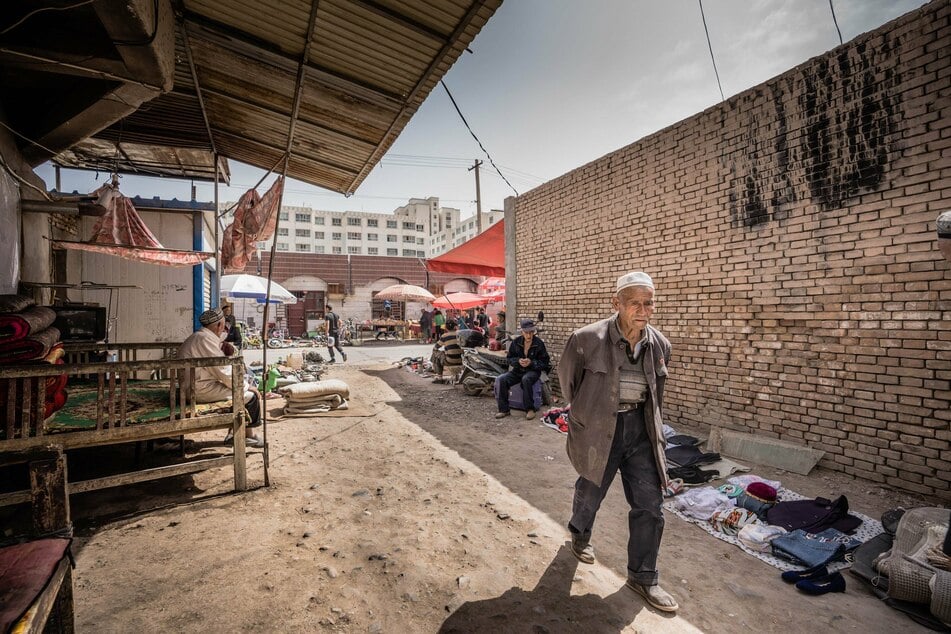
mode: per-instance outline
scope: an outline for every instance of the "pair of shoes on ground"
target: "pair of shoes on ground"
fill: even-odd
[[[245,442],[246,448],[264,448],[264,441],[258,436],[254,435],[255,436],[245,437]],[[224,446],[234,446],[234,441],[233,434],[229,433],[224,440]]]
[[[837,572],[830,573],[825,566],[817,566],[803,571],[787,571],[782,573],[781,578],[788,583],[795,583],[796,588],[804,593],[817,596],[832,592],[844,592],[846,587],[845,580],[841,573]]]
[[[495,416],[496,419],[499,419],[507,417],[511,415],[511,411],[507,411],[503,412],[498,412]],[[536,414],[535,410],[526,410],[526,419],[531,420],[535,418]]]
[[[641,596],[651,606],[658,610],[666,612],[675,612],[680,608],[674,597],[664,590],[658,585],[646,585],[637,583],[628,578],[625,585]]]

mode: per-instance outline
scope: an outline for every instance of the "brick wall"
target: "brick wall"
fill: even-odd
[[[556,357],[571,329],[611,314],[609,301],[617,275],[638,268],[652,273],[658,288],[655,322],[675,347],[666,404],[667,423],[694,426],[716,425],[807,444],[826,452],[822,465],[877,482],[949,501],[951,494],[951,265],[938,252],[934,220],[951,205],[951,40],[951,2],[937,1],[710,109],[549,182],[516,199],[517,313],[546,312],[547,339]]]

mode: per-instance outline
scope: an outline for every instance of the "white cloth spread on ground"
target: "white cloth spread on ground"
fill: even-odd
[[[750,548],[735,535],[729,535],[721,532],[708,521],[693,518],[679,509],[676,497],[666,501],[662,506],[667,510],[688,522],[695,524],[717,538],[737,546],[749,554],[782,571],[793,570],[801,570],[805,567],[775,556],[768,552],[759,552]],[[859,540],[863,543],[884,532],[881,522],[850,509],[848,513],[861,519],[862,523],[856,530],[852,536]],[[778,490],[777,501],[789,501],[807,499],[806,497],[787,489],[783,488]],[[852,565],[845,562],[837,562],[828,565],[830,570],[837,570]]]
[[[300,414],[312,414],[348,408],[347,400],[350,396],[349,387],[345,382],[335,379],[298,383],[279,388],[279,392],[287,401],[284,409],[285,415]]]

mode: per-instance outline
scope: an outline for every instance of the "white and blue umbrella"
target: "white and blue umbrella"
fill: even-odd
[[[246,274],[222,275],[220,282],[220,296],[232,299],[253,299],[261,303],[265,302],[267,295],[267,278]],[[270,303],[293,304],[297,303],[297,297],[279,284],[271,280],[270,287]]]

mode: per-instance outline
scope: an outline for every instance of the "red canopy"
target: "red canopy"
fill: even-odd
[[[492,301],[490,298],[471,293],[463,292],[455,292],[435,298],[432,302],[433,307],[449,309],[464,310],[478,306],[484,306]]]
[[[457,247],[441,255],[426,261],[427,270],[438,272],[487,276],[505,276],[505,244],[504,221],[500,221],[477,236]]]

